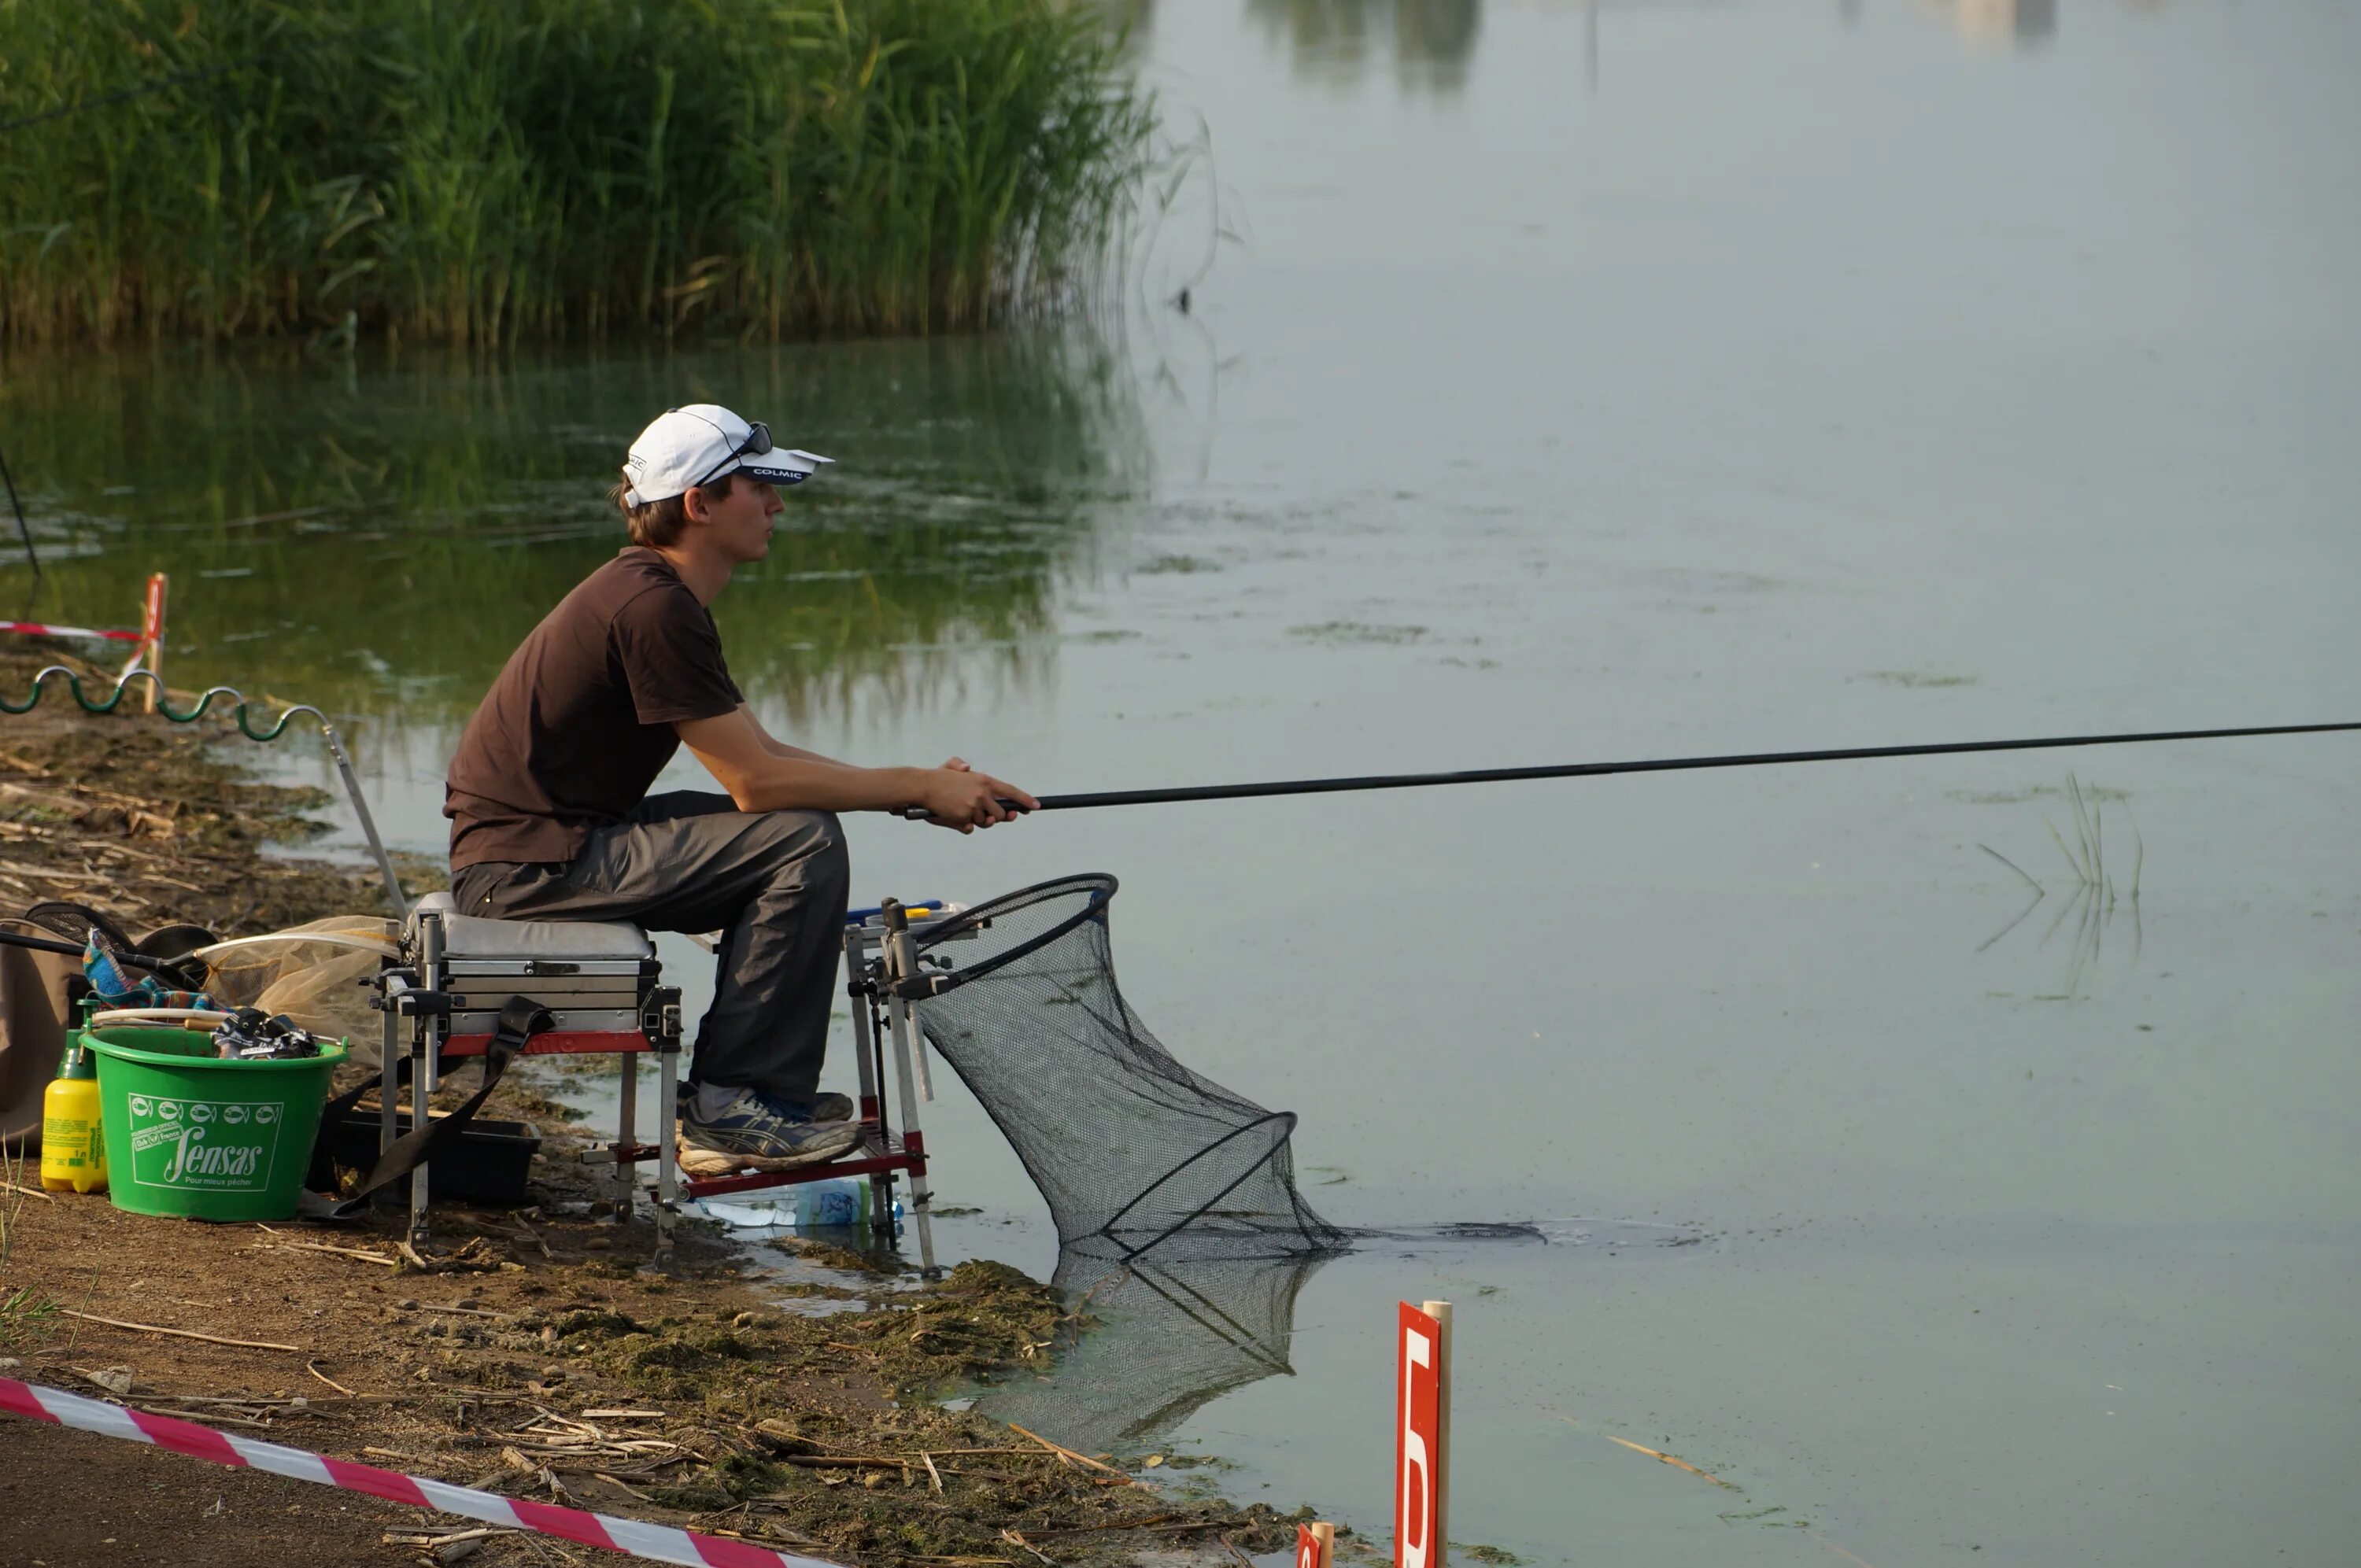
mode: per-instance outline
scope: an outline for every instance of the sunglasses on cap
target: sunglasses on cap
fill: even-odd
[[[724,469],[746,457],[763,455],[774,450],[767,422],[754,422],[749,425],[749,433],[745,441],[728,454],[712,470],[687,488],[694,488],[710,482]]]

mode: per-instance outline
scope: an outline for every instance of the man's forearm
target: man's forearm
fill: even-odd
[[[770,734],[763,726],[749,706],[741,704],[737,711],[742,715],[763,750],[772,756],[842,767],[854,766],[809,751],[787,745]]]
[[[833,811],[895,810],[921,803],[924,770],[901,767],[864,768],[798,752],[792,755],[774,755],[744,777],[728,782],[730,792],[740,809],[752,812],[774,810],[812,810]]]
[[[765,735],[763,739],[765,748],[773,756],[841,768],[851,768],[855,765],[815,752],[788,745]]]

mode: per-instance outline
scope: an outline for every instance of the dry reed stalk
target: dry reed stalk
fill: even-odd
[[[266,1420],[234,1415],[217,1409],[205,1411],[172,1408],[167,1405],[151,1412],[164,1416],[192,1419],[212,1424],[224,1423],[270,1431],[271,1423]]]
[[[1806,1530],[1803,1532],[1809,1539],[1861,1568],[1872,1568],[1864,1560],[1842,1547],[1812,1530]]]
[[[332,1379],[319,1370],[316,1360],[306,1360],[306,1371],[324,1384],[348,1398],[357,1398],[354,1391]]]
[[[1009,1423],[1011,1430],[1040,1444],[1070,1464],[1082,1465],[1100,1471],[1126,1486],[1137,1485],[1134,1478],[1098,1460],[1057,1444],[1015,1423]]]
[[[1047,1564],[1051,1568],[1059,1568],[1053,1560],[1033,1547],[1025,1537],[1013,1529],[1003,1529],[1001,1538],[1018,1547],[1041,1563]]]
[[[1141,1518],[1085,1526],[1033,1529],[1028,1533],[1035,1537],[1067,1536],[1147,1528],[1167,1524],[1178,1520],[1180,1516],[1169,1512]]]
[[[1627,1448],[1646,1454],[1665,1464],[1705,1479],[1719,1486],[1732,1490],[1741,1490],[1734,1485],[1709,1474],[1676,1457],[1609,1434],[1603,1434],[1609,1436],[1609,1440]]]
[[[396,1269],[400,1267],[400,1259],[366,1250],[323,1244],[293,1242],[281,1242],[269,1245],[254,1250],[296,1250],[335,1255]]]
[[[70,1309],[58,1308],[59,1313],[80,1320],[122,1330],[190,1339],[240,1348],[252,1348],[295,1354],[304,1354],[301,1347],[275,1343],[247,1341],[192,1331],[119,1321]]]
[[[642,1503],[654,1504],[656,1499],[623,1482],[611,1474],[601,1472],[590,1472],[594,1478],[615,1487]]]

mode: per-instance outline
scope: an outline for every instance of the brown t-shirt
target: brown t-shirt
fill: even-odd
[[[590,829],[621,820],[639,804],[679,745],[674,724],[728,714],[744,700],[726,667],[717,628],[709,614],[664,556],[652,549],[630,546],[579,584],[549,613],[512,654],[466,729],[447,774],[445,813],[453,822],[450,856],[453,871],[485,861],[565,862],[577,855]]]

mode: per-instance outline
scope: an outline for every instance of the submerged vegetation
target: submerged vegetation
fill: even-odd
[[[2071,842],[2045,814],[2044,824],[2073,877],[2066,901],[2039,939],[2044,948],[2070,917],[2075,927],[2063,990],[2037,997],[2044,1001],[2070,1001],[2081,994],[2084,984],[2099,970],[2105,929],[2116,913],[2119,900],[2115,870],[2104,858],[2103,800],[2112,798],[2128,821],[2129,812],[2125,793],[2085,786],[2070,772],[2062,794],[2071,814]],[[1979,843],[1978,849],[2013,872],[2031,889],[2033,895],[2015,916],[1978,947],[1978,952],[1989,949],[2022,924],[2048,894],[2042,883],[1991,846]],[[2134,847],[2125,896],[2133,924],[2132,963],[2136,965],[2142,935],[2139,912],[2140,883],[2146,849],[2136,822],[2130,822]],[[2022,795],[1993,797],[2002,801],[2020,800]]]
[[[1155,115],[1100,16],[1046,0],[354,0],[289,7],[268,0],[0,1],[0,341],[369,334],[462,344],[685,330],[760,335],[954,330],[1049,314],[1080,298],[1096,278],[1153,154]]]

